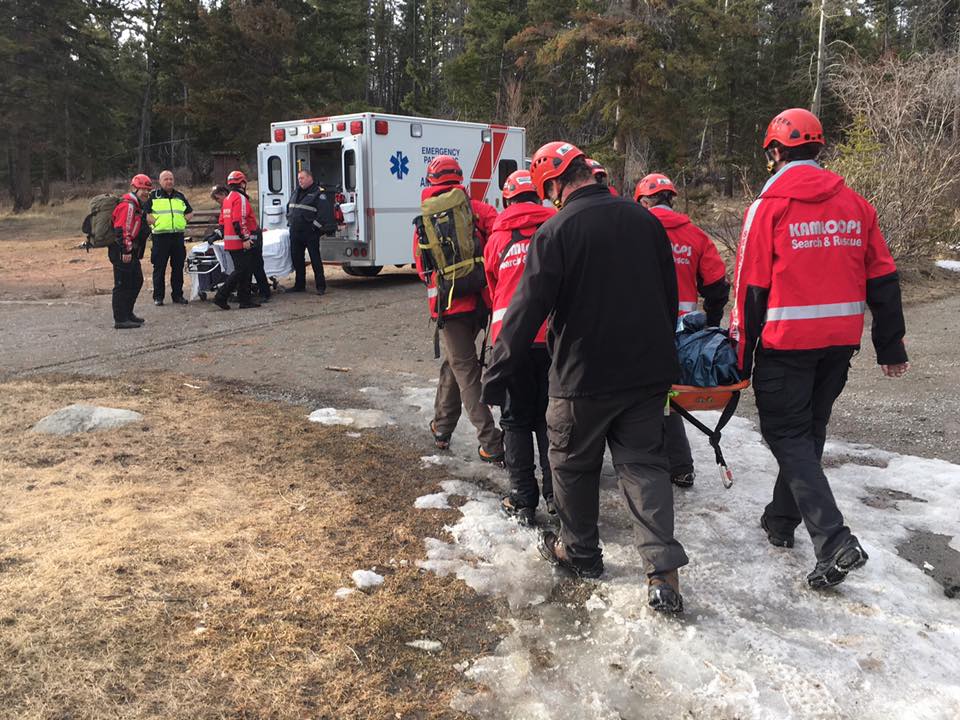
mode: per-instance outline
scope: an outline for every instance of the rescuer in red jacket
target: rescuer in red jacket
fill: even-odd
[[[803,521],[812,539],[818,563],[806,579],[814,589],[841,583],[850,571],[863,566],[869,557],[845,523],[820,464],[832,407],[846,383],[851,357],[859,349],[866,306],[872,311],[872,341],[884,375],[901,377],[909,368],[903,340],[905,333],[898,273],[879,228],[875,209],[839,176],[822,168],[816,160],[824,144],[823,128],[815,116],[804,109],[789,109],[776,116],[768,126],[763,145],[772,175],[745,215],[734,273],[735,297],[730,326],[731,337],[736,341],[743,378],[752,375],[762,434],[781,468],[770,501],[760,519],[771,545],[793,548],[795,528]]]
[[[222,204],[219,222],[223,229],[224,249],[230,253],[235,269],[217,292],[213,302],[222,309],[229,310],[228,297],[236,289],[240,309],[257,308],[261,305],[251,300],[251,281],[256,260],[253,234],[258,228],[257,220],[246,192],[247,181],[243,172],[236,170],[228,174],[227,184],[230,191]]]
[[[108,247],[108,255],[114,270],[114,283],[112,301],[115,329],[132,329],[141,327],[145,321],[133,313],[136,300],[143,284],[140,256],[148,233],[145,221],[144,204],[149,198],[153,188],[151,179],[146,174],[136,174],[131,181],[131,191],[125,195],[113,210],[111,218],[116,241]]]
[[[534,525],[536,509],[541,491],[549,514],[555,514],[551,471],[549,465],[546,420],[550,358],[546,348],[546,322],[541,327],[526,357],[519,361],[511,374],[501,415],[506,468],[510,479],[510,493],[501,500],[501,511],[527,525]],[[525,268],[528,249],[538,228],[557,212],[554,208],[543,206],[528,170],[518,170],[508,176],[502,190],[504,210],[496,219],[484,251],[487,284],[492,298],[491,346],[496,340],[505,314]],[[538,489],[535,473],[534,435],[536,441],[543,486]]]
[[[675,186],[667,176],[655,173],[646,176],[637,183],[633,198],[645,207],[661,222],[670,240],[677,277],[679,301],[678,316],[698,309],[698,294],[704,298],[704,309],[708,326],[719,326],[728,300],[730,287],[726,277],[726,268],[712,240],[684,214],[672,209],[673,199],[677,194]],[[665,418],[665,434],[672,482],[679,487],[692,487],[695,479],[695,471],[682,417],[674,412]]]
[[[489,311],[489,295],[485,287],[483,292],[455,298],[440,318],[437,285],[434,273],[426,269],[418,247],[418,239],[415,232],[413,242],[417,271],[427,287],[428,304],[431,318],[438,322],[439,336],[444,350],[435,403],[435,414],[430,426],[437,448],[447,449],[464,407],[476,430],[479,442],[478,455],[486,462],[503,463],[503,439],[488,406],[480,401],[481,371],[475,340],[485,327]],[[448,155],[439,155],[428,164],[426,177],[427,185],[422,191],[421,200],[457,189],[465,193],[462,170],[456,159]],[[492,206],[471,198],[470,203],[475,229],[483,248],[498,214]]]

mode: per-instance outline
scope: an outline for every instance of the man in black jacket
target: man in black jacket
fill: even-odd
[[[295,271],[295,284],[291,291],[300,292],[305,291],[305,250],[309,253],[311,265],[314,273],[317,295],[323,295],[327,291],[320,249],[320,236],[335,234],[337,227],[333,206],[324,189],[316,183],[310,171],[302,169],[298,174],[298,187],[287,206],[287,215],[290,237],[292,259]]]
[[[543,146],[535,155],[530,169],[539,194],[563,209],[539,228],[528,250],[526,269],[505,316],[484,382],[483,400],[502,406],[508,379],[549,314],[547,341],[551,357],[547,419],[556,504],[561,523],[559,535],[545,531],[539,547],[543,557],[581,577],[598,577],[603,571],[598,529],[600,475],[605,445],[609,443],[623,498],[635,520],[640,552],[647,566],[650,606],[660,611],[682,611],[677,569],[688,562],[684,549],[674,537],[673,497],[663,439],[663,409],[679,370],[674,337],[678,293],[671,248],[662,226],[647,210],[597,185],[581,151],[568,143],[556,142]]]

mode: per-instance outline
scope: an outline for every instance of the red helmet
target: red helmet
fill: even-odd
[[[152,181],[148,175],[144,174],[136,174],[131,181],[131,186],[136,189],[151,190],[153,189]]]
[[[227,177],[227,184],[230,185],[243,183],[247,183],[247,179],[245,175],[242,171],[238,170],[234,170],[229,173]]]
[[[773,118],[768,126],[762,148],[767,149],[771,143],[775,141],[786,147],[792,147],[810,143],[825,144],[822,124],[814,114],[805,109],[799,108],[792,108],[784,111]]]
[[[603,175],[607,175],[607,172],[605,168],[600,162],[595,160],[591,158],[587,158],[586,161],[587,165],[591,168],[594,176]]]
[[[574,145],[563,141],[554,141],[541,146],[534,155],[531,163],[530,172],[537,192],[541,198],[546,198],[545,189],[545,183],[549,180],[554,179],[563,174],[575,158],[584,157],[584,153]]]
[[[536,193],[537,191],[533,183],[532,177],[530,172],[526,170],[516,170],[507,177],[502,189],[502,196],[505,201],[525,193]]]
[[[431,160],[427,167],[427,171],[426,178],[429,185],[439,185],[451,183],[459,183],[463,181],[463,172],[457,160],[453,157],[449,155],[438,155]]]
[[[647,197],[652,196],[664,191],[672,192],[675,196],[677,192],[671,180],[665,175],[657,173],[653,173],[647,175],[638,182],[635,188],[634,196],[634,200],[638,202],[641,197]]]

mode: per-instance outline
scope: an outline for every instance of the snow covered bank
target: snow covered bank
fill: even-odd
[[[495,655],[475,661],[465,673],[488,689],[479,695],[459,697],[455,707],[483,718],[558,718],[593,720],[646,717],[767,718],[891,718],[956,719],[960,711],[960,602],[946,598],[941,587],[897,554],[896,547],[915,529],[960,537],[960,467],[941,461],[901,456],[858,445],[830,442],[825,459],[833,487],[848,522],[871,556],[868,565],[833,591],[810,591],[804,578],[815,563],[810,542],[801,527],[794,550],[772,548],[757,523],[772,488],[777,466],[750,422],[736,417],[724,434],[724,452],[736,474],[736,486],[727,492],[719,483],[705,437],[689,431],[700,476],[692,492],[677,491],[678,533],[692,560],[680,573],[687,612],[680,620],[661,617],[647,610],[645,586],[627,515],[620,504],[611,467],[606,465],[601,507],[606,573],[598,583],[578,585],[538,559],[534,533],[498,516],[495,493],[458,486],[459,494],[468,497],[447,539],[428,539],[422,568],[455,575],[480,592],[505,597],[512,608],[527,608],[511,619],[515,631],[504,640]],[[864,504],[879,488],[894,490],[926,501]]]

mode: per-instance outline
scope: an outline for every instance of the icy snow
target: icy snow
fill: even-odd
[[[362,429],[379,427],[396,424],[394,420],[381,410],[369,409],[351,409],[321,408],[314,411],[308,416],[308,420],[325,425],[344,425]]]
[[[360,569],[354,571],[350,576],[358,589],[363,590],[373,588],[382,585],[384,581],[384,577],[372,571]]]
[[[342,599],[354,593],[356,590],[355,588],[341,587],[334,594],[337,599]]]
[[[444,492],[425,495],[417,498],[414,503],[414,507],[418,509],[448,509],[451,507],[447,500],[448,494]]]
[[[954,720],[960,716],[960,602],[946,598],[941,587],[896,553],[896,544],[916,528],[960,537],[956,498],[960,492],[960,466],[837,441],[828,443],[824,459],[844,463],[826,470],[842,511],[870,555],[869,564],[833,591],[816,592],[806,587],[805,576],[815,563],[810,542],[801,526],[793,551],[768,546],[757,522],[772,489],[777,465],[751,422],[736,417],[724,432],[723,449],[737,480],[731,491],[720,486],[706,438],[688,427],[700,475],[693,491],[676,493],[678,535],[692,560],[680,573],[687,612],[678,619],[661,617],[646,607],[646,587],[629,520],[618,495],[609,457],[605,464],[601,496],[601,524],[606,572],[588,596],[537,556],[536,534],[497,514],[496,495],[462,479],[446,481],[441,494],[460,494],[468,499],[445,539],[425,539],[426,558],[418,566],[442,575],[453,574],[481,593],[504,597],[511,608],[527,608],[509,620],[514,628],[493,655],[476,660],[465,672],[486,691],[457,698],[455,708],[483,718],[564,718],[568,720],[686,716],[716,719],[825,718]],[[878,510],[860,502],[868,486],[902,490],[929,501]],[[476,462],[460,462],[461,476],[476,475]],[[709,425],[717,414],[704,413]]]
[[[960,261],[950,260],[941,260],[936,262],[936,265],[941,268],[957,272],[960,272]]]

